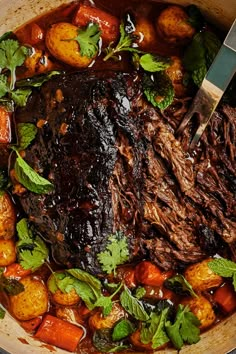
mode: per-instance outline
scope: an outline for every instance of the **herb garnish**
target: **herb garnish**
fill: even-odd
[[[0,319],[4,319],[6,312],[0,304]]]
[[[146,321],[149,319],[149,315],[148,314],[145,310],[143,305],[141,301],[134,297],[129,289],[125,286],[124,285],[124,289],[120,296],[120,299],[122,307],[131,315],[136,319],[142,321]]]
[[[37,129],[35,125],[31,123],[18,123],[17,126],[17,133],[19,141],[19,144],[18,151],[26,149],[35,138],[37,133]]]
[[[24,291],[24,285],[17,280],[12,278],[8,278],[4,276],[3,271],[4,273],[4,269],[2,268],[0,268],[0,291],[4,291],[8,294],[13,296],[18,294]]]
[[[128,345],[124,345],[123,341],[119,341],[113,342],[112,337],[112,330],[108,328],[105,329],[101,329],[94,332],[93,337],[93,344],[98,351],[104,353],[112,353],[119,352],[123,350],[128,348]]]
[[[198,296],[194,291],[191,285],[185,278],[182,274],[178,274],[174,276],[170,278],[169,278],[165,281],[165,285],[166,287],[174,292],[179,295],[190,295],[194,297],[198,297]]]
[[[142,68],[146,71],[151,72],[155,72],[162,71],[166,69],[170,66],[171,62],[172,61],[168,58],[166,58],[155,55],[148,53],[143,55],[142,55],[139,60],[139,62]]]
[[[236,263],[230,260],[223,258],[219,258],[213,260],[208,263],[208,267],[215,273],[223,277],[232,277],[234,289],[235,289],[236,292]]]
[[[113,329],[112,336],[112,340],[114,341],[118,341],[125,338],[135,331],[135,327],[129,320],[125,319],[118,322]]]

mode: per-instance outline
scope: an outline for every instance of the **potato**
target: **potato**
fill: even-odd
[[[46,44],[47,48],[54,57],[63,62],[74,67],[81,68],[86,68],[92,62],[94,58],[90,58],[81,55],[80,50],[79,43],[75,40],[72,39],[78,36],[78,27],[66,22],[60,22],[53,25],[49,29],[46,34]]]
[[[56,316],[61,319],[68,321],[68,322],[77,323],[83,324],[84,322],[79,315],[77,310],[75,308],[65,307],[57,307],[56,310]]]
[[[42,50],[34,49],[32,54],[25,59],[24,65],[27,69],[25,76],[32,76],[50,71],[54,68],[53,64],[49,58],[47,53],[44,53]]]
[[[16,258],[16,253],[15,244],[13,240],[11,239],[8,240],[0,239],[0,267],[4,267],[9,265],[15,262]]]
[[[213,259],[209,258],[197,263],[196,263],[187,267],[185,271],[184,275],[186,279],[191,285],[195,291],[199,291],[199,292],[207,290],[212,288],[217,287],[222,284],[223,280],[222,277],[216,274],[208,267],[208,263]]]
[[[147,18],[143,17],[137,17],[136,20],[135,30],[134,35],[138,37],[136,41],[139,46],[140,49],[146,49],[150,47],[151,45],[155,44],[156,38],[156,34],[154,26],[150,22]]]
[[[96,311],[89,319],[89,325],[92,330],[95,330],[107,328],[112,328],[117,321],[125,317],[125,312],[123,308],[117,303],[114,303],[113,306],[111,313],[108,316],[104,317],[101,310]]]
[[[175,92],[175,96],[177,97],[181,97],[186,96],[187,91],[187,87],[183,85],[184,72],[184,68],[182,64],[182,62],[180,58],[176,56],[173,56],[171,57],[172,63],[165,71],[166,73],[169,77],[172,82]]]
[[[14,235],[15,231],[16,219],[16,215],[14,205],[12,201],[7,193],[2,194],[4,195],[0,195],[0,240],[1,238],[8,239],[10,238]]]
[[[182,304],[186,306],[188,305],[190,309],[196,317],[200,320],[201,324],[199,328],[201,329],[205,329],[210,326],[215,322],[216,318],[216,316],[213,310],[211,303],[203,296],[199,296],[198,298],[191,298],[193,297],[186,298],[181,301]]]
[[[14,317],[15,317],[19,320],[24,321],[32,319],[36,317],[44,314],[48,309],[48,294],[47,289],[44,283],[39,279],[32,276],[27,276],[19,281],[24,285],[24,291],[14,296],[10,296],[10,309]]]
[[[171,5],[166,8],[162,11],[157,19],[157,31],[163,38],[166,42],[176,44],[183,42],[192,38],[195,33],[195,29],[188,22],[188,16],[184,9],[179,6]]]
[[[80,299],[79,295],[76,293],[75,289],[72,289],[67,293],[62,292],[59,288],[58,290],[57,287],[54,274],[51,274],[48,280],[47,284],[51,295],[52,300],[56,303],[61,305],[68,306],[74,305],[78,303]],[[51,290],[49,289],[54,289],[53,293]]]
[[[131,334],[130,339],[131,342],[138,350],[142,350],[149,351],[153,352],[152,343],[145,344],[141,342],[140,334],[140,330],[139,329],[137,330]]]

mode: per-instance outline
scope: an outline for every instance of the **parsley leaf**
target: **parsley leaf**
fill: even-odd
[[[85,30],[79,29],[78,30],[78,36],[72,39],[75,40],[79,43],[80,47],[80,52],[81,56],[85,56],[89,58],[93,57],[97,54],[98,50],[98,42],[100,38],[101,32],[100,30],[99,32],[99,28],[98,24],[93,23],[89,23],[86,29]]]
[[[120,299],[122,307],[131,315],[136,319],[142,321],[147,321],[149,318],[149,316],[145,310],[143,305],[141,301],[140,301],[132,295],[131,291],[125,286],[123,291],[120,296]]]
[[[150,320],[142,324],[141,332],[140,334],[140,338],[142,343],[147,344],[152,343],[152,348],[155,349],[161,346],[169,341],[169,339],[166,333],[165,329],[165,325],[167,318],[169,310],[169,308],[166,308],[158,314],[154,312],[152,312],[150,316]]]
[[[171,81],[169,77],[163,72],[162,72],[155,73],[155,76],[144,75],[143,81],[143,85],[144,93],[148,101],[155,107],[157,107],[162,110],[166,109],[169,105],[173,102],[175,93],[174,94],[174,89]]]
[[[168,278],[165,282],[165,287],[166,287],[174,292],[179,295],[189,295],[189,294],[194,297],[198,297],[198,296],[194,291],[190,283],[186,280],[184,276],[180,274],[178,274],[170,278]]]
[[[208,267],[215,273],[223,277],[232,277],[233,279],[233,283],[235,291],[236,291],[236,263],[230,260],[223,258],[219,258],[213,260],[208,263]]]
[[[33,272],[39,268],[45,261],[48,257],[48,250],[44,242],[38,235],[34,235],[28,224],[26,219],[24,218],[18,222],[16,226],[19,241],[16,244],[18,256],[19,261],[24,269],[31,269]]]
[[[118,322],[113,329],[112,336],[112,340],[114,341],[118,341],[126,337],[135,331],[135,327],[134,326],[129,320],[125,319]]]
[[[19,142],[19,146],[18,151],[26,149],[35,138],[35,137],[37,133],[37,129],[35,125],[31,123],[18,123],[17,126],[17,130]]]
[[[2,306],[0,304],[0,319],[4,319],[6,312]]]
[[[147,53],[147,54],[142,55],[139,60],[139,62],[141,66],[145,71],[154,72],[160,71],[164,70],[170,66],[171,62],[171,60],[170,59]]]
[[[117,232],[116,234],[110,235],[108,238],[108,242],[105,251],[101,252],[97,255],[98,260],[101,264],[102,266],[102,270],[110,275],[113,271],[115,275],[116,273],[116,267],[121,264],[125,263],[129,258],[129,252],[127,242],[127,240],[125,236],[122,237],[121,233]]]
[[[168,320],[165,325],[167,334],[172,342],[176,349],[181,349],[184,343],[192,344],[197,343],[200,339],[200,329],[199,331],[200,322],[196,316],[190,311],[188,307],[185,307],[179,303],[178,307],[175,320],[173,324]]]

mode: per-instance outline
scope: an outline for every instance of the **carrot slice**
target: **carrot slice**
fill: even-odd
[[[12,264],[6,267],[4,272],[4,276],[7,277],[18,279],[20,279],[32,273],[30,269],[25,269],[18,263],[12,263]]]
[[[42,323],[35,334],[35,338],[40,339],[40,340],[49,344],[54,345],[60,348],[73,352],[75,351],[83,335],[83,330],[79,327],[68,322],[55,317],[48,314],[44,318]]]
[[[10,114],[4,107],[0,106],[0,143],[9,143],[11,140],[11,123]]]
[[[167,278],[171,276],[171,272],[162,272],[157,266],[152,263],[148,261],[143,261],[137,265],[135,270],[136,276],[137,281],[142,284],[146,285],[155,286],[161,286]]]
[[[236,293],[234,290],[232,285],[228,283],[225,283],[224,285],[218,288],[215,292],[213,296],[213,298],[223,310],[224,312],[229,313],[236,309]]]
[[[36,317],[36,318],[26,321],[21,321],[20,324],[22,328],[24,328],[25,331],[30,332],[34,331],[40,324],[42,321],[43,320],[39,317]]]

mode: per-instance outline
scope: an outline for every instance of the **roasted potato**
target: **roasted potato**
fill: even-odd
[[[139,350],[142,350],[149,351],[153,352],[152,343],[145,344],[141,342],[140,335],[140,329],[137,330],[131,334],[130,339],[131,343]]]
[[[166,73],[169,77],[172,82],[175,92],[175,96],[179,98],[185,96],[186,96],[187,91],[187,87],[183,85],[184,73],[184,68],[182,64],[182,62],[180,58],[176,56],[172,56],[171,58],[172,62],[170,66],[165,70]]]
[[[16,215],[14,205],[12,201],[7,193],[2,194],[4,195],[0,195],[0,238],[8,239],[12,237],[14,235],[16,222]]]
[[[49,59],[49,55],[43,51],[38,49],[34,49],[31,55],[28,56],[25,61],[24,64],[27,70],[25,74],[25,76],[33,76],[35,75],[44,73],[49,71],[53,69],[53,64],[51,60]]]
[[[18,294],[19,295],[10,296],[10,309],[14,317],[20,320],[24,321],[32,319],[36,317],[44,314],[48,309],[48,294],[47,289],[44,283],[39,279],[32,276],[28,276],[21,279],[20,281],[24,286],[24,291]]]
[[[136,18],[135,32],[133,34],[137,37],[136,42],[139,46],[140,49],[146,49],[148,48],[156,42],[156,33],[155,29],[153,25],[147,18],[140,16]]]
[[[125,312],[123,308],[117,303],[114,303],[113,306],[111,313],[108,316],[104,317],[101,310],[96,311],[95,313],[90,316],[89,321],[89,325],[91,329],[95,331],[95,330],[107,328],[112,328],[117,321],[125,317]]]
[[[0,265],[1,267],[5,267],[15,262],[16,258],[16,253],[15,244],[13,240],[11,239],[8,240],[0,239]]]
[[[181,303],[186,306],[189,306],[190,309],[196,317],[200,320],[201,324],[199,328],[201,329],[205,329],[210,326],[215,322],[216,318],[216,316],[212,307],[211,303],[203,296],[199,296],[198,298],[194,297],[189,297],[182,300]]]
[[[199,292],[207,290],[212,288],[217,287],[222,284],[223,280],[222,277],[216,274],[208,267],[208,263],[213,259],[209,258],[197,263],[196,263],[187,267],[185,271],[184,275],[187,281],[190,283],[194,290]]]
[[[75,289],[72,289],[67,293],[62,292],[60,289],[58,289],[53,292],[50,291],[50,289],[55,288],[56,286],[55,277],[52,273],[48,280],[48,287],[53,301],[54,302],[61,305],[68,306],[74,305],[78,303],[80,299],[79,295],[76,293]]]
[[[66,307],[62,306],[64,307],[57,307],[56,310],[56,316],[61,319],[68,321],[68,322],[77,323],[83,324],[84,322],[80,316],[79,317],[78,311],[74,308],[70,307]]]
[[[165,41],[169,43],[178,44],[182,42],[184,43],[188,40],[192,38],[195,33],[195,30],[188,21],[188,15],[181,6],[171,5],[164,9],[160,14],[157,19],[156,26],[157,24],[157,30],[160,35]]]
[[[46,46],[49,51],[54,57],[63,62],[74,67],[81,68],[85,68],[89,66],[94,59],[94,57],[90,58],[81,55],[79,43],[74,39],[78,34],[78,27],[66,22],[60,22],[55,24],[50,27],[46,34]]]

